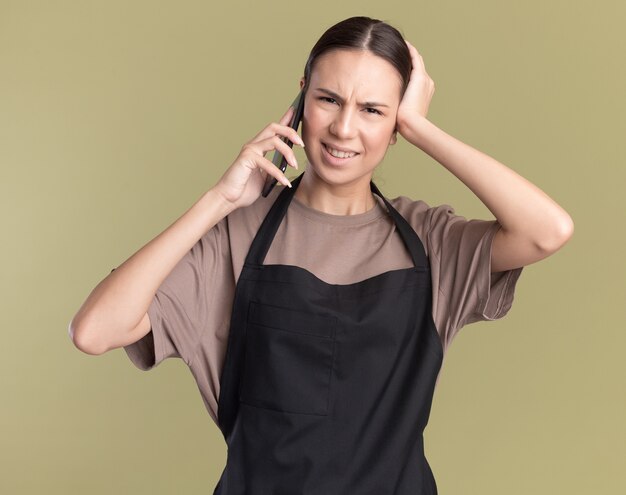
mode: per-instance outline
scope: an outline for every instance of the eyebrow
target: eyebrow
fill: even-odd
[[[318,90],[327,94],[342,103],[343,103],[344,100],[337,94],[332,91],[325,88],[316,88],[316,90]],[[363,102],[358,104],[360,105],[368,107],[384,107],[389,108],[389,106],[385,104],[369,101],[367,102]]]

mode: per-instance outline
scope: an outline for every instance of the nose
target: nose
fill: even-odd
[[[330,126],[330,132],[339,138],[346,140],[354,137],[356,130],[356,125],[354,111],[347,106],[343,106],[337,113]]]

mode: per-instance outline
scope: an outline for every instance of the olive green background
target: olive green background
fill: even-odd
[[[575,221],[575,235],[561,251],[523,270],[510,313],[502,320],[470,324],[460,331],[447,356],[425,434],[426,452],[442,494],[616,494],[625,492],[626,412],[624,350],[626,344],[624,230],[625,44],[623,29],[626,8],[618,1],[437,2],[319,1],[314,3],[112,1],[0,2],[0,171],[3,353],[0,361],[1,399],[0,493],[12,494],[211,494],[225,463],[225,443],[204,407],[193,378],[182,361],[170,359],[148,373],[135,368],[120,348],[97,357],[81,353],[68,338],[67,325],[93,287],[114,268],[172,223],[220,178],[247,140],[284,113],[296,94],[308,52],[325,29],[347,16],[366,15],[392,22],[420,51],[437,88],[427,117],[446,132],[497,159],[537,185],[566,209]],[[373,177],[387,198],[405,195],[435,205],[446,203],[468,218],[494,219],[491,213],[463,183],[423,152],[400,138]]]

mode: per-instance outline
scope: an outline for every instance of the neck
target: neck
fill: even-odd
[[[376,200],[370,188],[370,176],[364,177],[357,181],[347,184],[330,184],[322,180],[313,172],[309,166],[294,194],[297,199],[309,207],[322,212],[334,215],[352,215],[365,213],[375,206]]]

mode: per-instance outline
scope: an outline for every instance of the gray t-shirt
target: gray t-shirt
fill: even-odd
[[[271,206],[284,186],[276,186],[266,198],[260,196],[252,205],[235,210],[209,230],[186,254],[160,286],[148,309],[152,330],[139,341],[124,347],[129,358],[140,370],[149,370],[167,358],[182,358],[193,374],[209,414],[217,425],[217,403],[220,387],[219,380],[225,356],[236,284],[252,241]],[[445,353],[456,334],[464,325],[483,320],[495,320],[504,317],[512,306],[515,286],[523,268],[490,274],[492,238],[501,225],[495,220],[469,220],[456,214],[450,205],[432,207],[420,200],[415,201],[403,196],[388,200],[411,225],[421,240],[430,262],[432,281],[432,315]],[[391,270],[413,267],[413,261],[381,198],[376,195],[376,206],[365,213],[353,215],[332,215],[308,207],[294,196],[270,246],[263,264],[295,265],[306,269],[329,284],[351,284]]]

